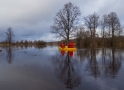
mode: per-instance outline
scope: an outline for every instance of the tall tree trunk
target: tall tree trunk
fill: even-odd
[[[112,47],[114,47],[114,27],[112,22]]]
[[[69,42],[69,33],[67,36],[67,45]]]

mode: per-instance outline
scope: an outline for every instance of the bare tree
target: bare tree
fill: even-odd
[[[123,29],[123,27],[119,27],[117,31],[117,36],[121,37],[120,36],[122,35],[124,27]]]
[[[119,31],[120,31],[120,27],[121,27],[119,19],[116,13],[115,12],[111,12],[108,16],[108,23],[109,23],[112,36],[112,46],[114,46],[114,39],[116,34],[115,33]]]
[[[87,40],[88,42],[88,37],[90,37],[89,32],[90,31],[85,30],[85,28],[81,25],[82,26],[77,26],[76,31],[77,31],[75,36],[76,38],[76,43],[78,48],[80,48],[85,45],[86,45]]]
[[[12,28],[9,27],[7,30],[8,31],[4,33],[6,33],[6,40],[8,43],[10,48],[14,34],[13,33]]]
[[[101,37],[102,35],[103,47],[105,43],[106,33],[106,28],[109,26],[107,20],[108,22],[108,16],[107,15],[103,15],[101,22]]]
[[[95,45],[95,40],[96,30],[99,24],[99,17],[95,12],[92,16],[93,26],[93,45]]]
[[[92,16],[90,15],[86,17],[85,18],[84,16],[85,24],[87,27],[89,29],[91,38],[93,37],[92,24]]]
[[[82,38],[86,37],[86,31],[84,27],[80,26],[75,29],[77,29],[76,38],[78,38],[82,39]]]
[[[63,9],[59,10],[59,13],[58,11],[54,19],[54,23],[52,27],[51,25],[52,30],[50,31],[58,36],[56,37],[61,37],[67,40],[67,44],[69,41],[69,40],[72,36],[75,30],[75,28],[74,30],[75,26],[78,22],[78,17],[79,17],[81,13],[80,12],[79,7],[78,7],[74,5],[70,2],[66,4],[65,4]]]
[[[95,43],[95,40],[96,30],[99,24],[99,15],[95,14],[97,13],[92,13],[94,14],[87,16],[89,17],[84,17],[85,23],[85,24],[90,31],[91,33],[91,37],[93,42],[92,43],[94,47]]]

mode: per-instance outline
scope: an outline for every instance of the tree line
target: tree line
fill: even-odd
[[[40,47],[41,46],[46,46],[47,43],[45,41],[41,40],[30,41],[26,40],[15,41],[15,43],[13,40],[14,36],[15,36],[13,31],[12,28],[9,27],[5,33],[6,37],[5,41],[1,41],[0,44],[2,46],[9,46],[10,47],[15,45],[16,46],[24,46],[22,45],[27,46],[31,45],[38,46]]]
[[[100,15],[98,15],[95,11],[93,14],[83,17],[83,22],[84,24],[79,23],[79,20],[81,23],[81,20],[78,18],[81,16],[81,12],[78,6],[75,5],[70,2],[66,4],[65,4],[63,8],[64,9],[59,10],[56,14],[54,18],[54,22],[52,26],[51,27],[51,33],[56,34],[57,37],[60,38],[61,38],[66,41],[67,44],[72,38],[75,41],[77,46],[80,47],[97,47],[101,46],[103,47],[110,46],[108,47],[124,46],[124,42],[123,29],[121,25],[120,21],[116,13],[115,12],[111,12],[108,14],[103,15],[100,19]]]

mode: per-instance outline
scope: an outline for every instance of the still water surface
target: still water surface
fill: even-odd
[[[17,47],[19,48],[14,48],[14,47],[9,50],[5,48],[0,47],[2,51],[1,53],[0,51],[0,90],[70,90],[68,89],[77,90],[124,90],[124,50],[122,49],[100,49],[102,48],[94,49],[79,49],[75,52],[59,52],[56,46],[52,47],[48,46],[47,47],[39,49],[33,47],[23,48]]]

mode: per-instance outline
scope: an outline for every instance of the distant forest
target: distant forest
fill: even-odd
[[[25,40],[20,40],[22,41],[11,42],[11,46],[30,46],[43,47],[47,45],[47,42],[40,40],[31,41]],[[9,43],[5,41],[1,41],[3,42],[0,42],[0,46],[9,46]]]
[[[41,40],[30,41],[26,40],[16,41],[14,42],[13,40],[14,36],[15,36],[13,31],[12,28],[9,27],[5,33],[6,37],[5,41],[1,41],[0,44],[0,46],[6,47],[17,46],[27,46],[25,47],[30,46],[43,47],[47,45],[47,43],[45,41]]]

